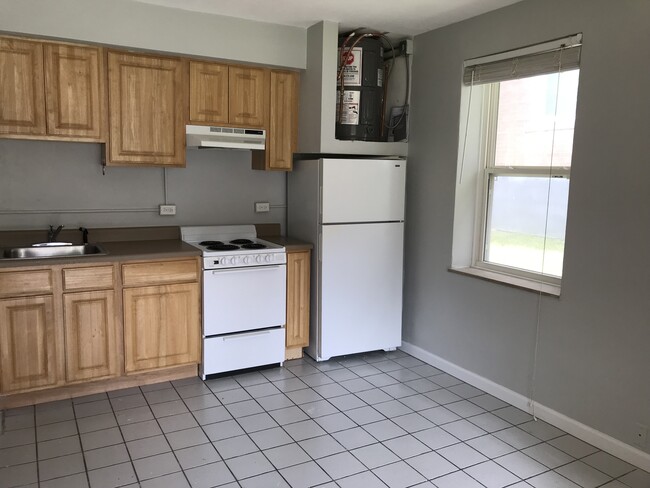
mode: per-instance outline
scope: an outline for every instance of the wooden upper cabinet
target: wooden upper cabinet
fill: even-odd
[[[229,69],[227,65],[212,63],[190,61],[190,123],[217,125],[229,123],[228,105],[229,93]]]
[[[30,41],[8,38],[0,38],[0,135],[7,137],[65,140],[104,141],[104,127],[105,99],[103,50],[97,47]]]
[[[292,170],[293,156],[297,146],[298,114],[299,81],[298,73],[285,71],[272,71],[270,75],[270,121],[267,134],[266,148],[265,152],[257,151],[253,153],[253,168],[269,170]]]
[[[231,66],[217,63],[190,61],[190,123],[202,124],[253,127],[267,127],[268,119],[269,70],[262,68],[252,68],[240,66]]]
[[[45,87],[47,118],[47,131],[49,135],[76,137],[103,140],[103,119],[105,111],[104,102],[104,63],[101,48],[53,44],[44,44],[45,72]]]
[[[43,60],[43,47],[41,43],[7,38],[0,38],[0,135],[46,135],[44,91]]]
[[[269,69],[229,66],[229,124],[256,127],[266,127],[268,119]]]
[[[298,110],[298,74],[294,72],[275,72],[271,72],[271,93],[270,122],[268,143],[269,161],[268,165],[269,169],[291,170],[292,166],[293,154],[297,146]]]
[[[108,147],[107,165],[138,165],[185,166],[185,137],[186,77],[185,62],[177,58],[168,58],[128,53],[109,52],[108,57],[109,83],[109,113],[110,139]]]

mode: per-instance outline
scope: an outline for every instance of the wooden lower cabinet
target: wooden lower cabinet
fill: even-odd
[[[200,328],[199,314],[200,304],[200,292],[198,283],[186,283],[169,285],[129,288],[123,290],[124,315],[124,331],[125,369],[127,373],[198,362],[200,357],[199,352]]]
[[[33,297],[6,299],[0,300],[0,393],[4,394],[56,385],[62,381],[60,373],[59,360],[63,357],[61,341],[56,329],[52,296],[37,296]]]
[[[0,269],[0,410],[31,404],[196,375],[200,354],[200,287],[199,258],[186,258],[120,263],[72,264]]]
[[[286,340],[287,356],[292,355],[286,359],[294,358],[298,352],[298,357],[302,357],[302,348],[309,344],[310,297],[310,270],[311,250],[287,253],[287,297]],[[293,353],[288,350],[294,349]]]
[[[66,358],[66,381],[71,382],[112,377],[120,374],[119,353],[119,339],[118,326],[120,322],[116,319],[115,306],[115,292],[111,290],[73,293],[66,293],[63,300]]]

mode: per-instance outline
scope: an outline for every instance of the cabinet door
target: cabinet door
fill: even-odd
[[[4,394],[54,385],[59,382],[57,359],[62,356],[54,324],[53,301],[51,296],[25,298],[0,300],[0,393]]]
[[[44,45],[45,68],[45,89],[47,113],[47,131],[49,135],[85,138],[98,141],[103,137],[102,128],[104,89],[103,61],[100,48],[49,44]]]
[[[199,314],[200,301],[199,284],[193,283],[133,288],[124,290],[124,325],[125,365],[126,371],[130,372],[198,362],[200,329]]]
[[[192,62],[190,64],[190,122],[201,124],[225,124],[229,123],[228,110],[228,66],[215,63]]]
[[[269,131],[269,143],[268,147],[269,157],[269,169],[276,169],[291,170],[293,154],[297,145],[298,91],[298,74],[287,72],[271,72],[271,115]]]
[[[43,61],[43,49],[41,43],[5,38],[0,38],[0,134],[21,135],[46,135],[44,92]]]
[[[253,168],[271,170],[292,170],[293,155],[297,146],[298,114],[299,82],[298,73],[293,72],[272,71],[270,75],[270,121],[267,136],[266,150],[253,152]]]
[[[114,290],[104,291],[69,293],[64,295],[64,322],[66,357],[66,380],[70,382],[116,376],[120,373],[118,358],[118,331],[115,316],[115,309]]]
[[[229,124],[258,127],[266,127],[268,118],[269,74],[269,70],[260,68],[250,68],[231,66],[229,70]]]
[[[184,113],[186,88],[183,61],[179,59],[111,52],[108,56],[109,82],[109,119],[110,135],[108,164],[125,165],[137,164],[167,166],[185,166],[185,118]]]
[[[287,312],[286,335],[286,347],[306,347],[309,343],[310,294],[310,251],[296,252],[287,253]]]

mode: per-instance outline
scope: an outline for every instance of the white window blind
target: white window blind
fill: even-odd
[[[495,56],[484,58],[486,62],[465,63],[463,81],[465,85],[475,85],[499,82],[541,75],[561,72],[579,68],[581,52],[581,36],[577,35],[557,42],[555,47],[538,52],[531,53],[524,49],[502,54],[498,56],[503,59],[492,60]]]

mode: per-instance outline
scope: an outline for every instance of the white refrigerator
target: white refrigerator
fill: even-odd
[[[311,300],[310,341],[306,352],[318,362],[332,357],[376,350],[392,350],[401,345],[402,313],[403,251],[406,161],[402,159],[351,159],[323,158],[295,161],[293,171],[288,175],[287,192],[288,197],[287,235],[313,243],[311,275]]]

